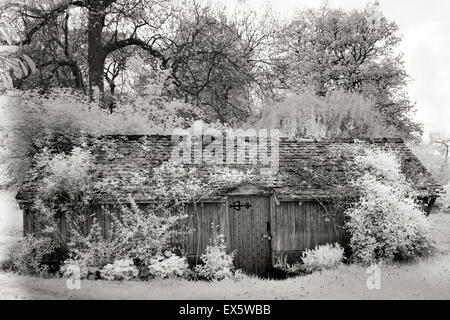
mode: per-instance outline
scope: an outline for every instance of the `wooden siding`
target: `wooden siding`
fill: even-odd
[[[102,234],[106,239],[111,237],[112,233],[111,228],[111,219],[110,215],[105,213],[108,210],[115,210],[112,206],[105,205],[105,206],[98,205],[91,208],[91,213],[86,216],[86,229],[89,230],[93,223],[94,216],[102,230]],[[31,209],[25,208],[23,211],[23,220],[24,226],[23,228],[24,236],[31,234],[34,234],[38,236],[42,234],[42,227],[36,218]],[[66,218],[64,214],[59,214],[56,216],[56,220],[59,226],[59,232],[61,236],[65,239],[69,239],[70,235],[68,231]]]
[[[224,235],[227,248],[229,253],[235,252],[235,266],[251,274],[265,274],[270,268],[270,240],[262,237],[266,234],[270,234],[267,230],[268,222],[270,226],[270,210],[269,206],[270,202],[268,197],[256,197],[234,196],[228,198],[228,201],[216,203],[202,203],[195,206],[190,204],[187,209],[188,217],[188,232],[183,245],[184,251],[191,261],[194,259],[197,263],[199,258],[204,252],[210,242],[210,238],[214,235],[212,226],[216,227],[217,232]],[[243,204],[248,203],[251,207],[238,210],[229,207],[236,201],[240,201]]]
[[[195,205],[191,204],[187,206],[188,221],[187,222],[187,235],[184,240],[180,241],[185,253],[189,257],[193,257],[198,258],[204,253],[206,248],[209,244],[214,231],[214,227],[219,234],[223,234],[228,248],[230,247],[230,225],[228,216],[227,203],[225,202],[208,202],[206,203],[200,203]]]
[[[264,274],[273,266],[284,266],[299,261],[300,254],[306,249],[311,249],[318,245],[338,242],[345,245],[346,236],[342,228],[344,221],[343,214],[328,216],[322,205],[317,202],[309,201],[278,201],[274,195],[269,196],[261,195],[240,195],[234,194],[224,199],[211,202],[203,202],[195,205],[190,204],[185,208],[188,218],[184,221],[181,229],[188,232],[182,232],[172,239],[172,244],[181,248],[191,262],[197,262],[209,244],[215,227],[218,234],[224,234],[228,252],[235,251],[235,266],[249,273],[259,275]],[[87,221],[87,227],[92,226],[94,216],[101,227],[103,236],[107,239],[111,238],[113,234],[110,215],[106,214],[106,210],[115,210],[112,205],[98,206],[93,207]],[[24,217],[24,234],[41,234],[40,227],[29,209],[25,209],[23,213]],[[69,238],[65,216],[59,217],[61,237]],[[250,207],[239,210],[230,207],[236,200],[243,204],[249,203]],[[140,204],[141,209],[145,210],[147,205]]]
[[[296,262],[304,249],[312,249],[317,245],[321,245],[329,243],[344,242],[345,235],[342,227],[344,222],[344,218],[343,214],[327,215],[327,212],[323,206],[317,202],[309,201],[304,202],[294,201],[283,201],[278,204],[273,203],[272,207],[274,211],[272,214],[272,253],[273,257],[272,261],[273,265],[280,264],[283,266],[287,263],[291,263]]]

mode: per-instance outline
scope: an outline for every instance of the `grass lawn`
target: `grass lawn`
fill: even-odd
[[[381,267],[381,289],[371,291],[367,289],[366,283],[368,276],[366,269],[359,266],[344,266],[338,269],[301,277],[280,281],[251,278],[238,282],[226,281],[215,283],[181,281],[177,280],[163,280],[143,282],[133,282],[82,281],[80,290],[68,290],[64,279],[44,279],[20,276],[12,274],[0,274],[0,299],[169,299],[173,300],[182,299],[206,300],[211,299],[241,299],[245,300],[260,299],[365,299],[450,299],[450,255],[440,255],[435,257],[411,264]]]

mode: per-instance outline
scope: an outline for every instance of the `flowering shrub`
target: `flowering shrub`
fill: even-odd
[[[158,256],[154,258],[152,263],[149,266],[149,272],[151,276],[159,278],[175,278],[184,276],[188,270],[188,265],[185,257],[180,257],[170,252],[166,252],[164,255]]]
[[[89,151],[76,147],[68,154],[53,154],[50,150],[45,148],[36,158],[38,165],[32,170],[32,175],[36,177],[40,175],[44,176],[36,194],[33,208],[36,213],[36,217],[44,227],[43,231],[45,235],[53,236],[61,242],[65,243],[67,239],[63,239],[59,233],[58,222],[54,219],[61,214],[65,214],[70,231],[74,236],[78,236],[83,229],[85,235],[87,234],[86,213],[92,199],[93,187],[91,175],[91,170],[93,166],[92,158]]]
[[[85,237],[81,234],[75,235],[69,244],[70,253],[78,260],[82,261],[82,264],[87,266],[89,268],[100,268],[109,263],[113,262],[118,256],[117,246],[115,242],[104,239],[101,232],[101,228],[95,218],[93,220],[93,224],[87,236]]]
[[[121,260],[115,260],[113,264],[108,264],[101,269],[100,272],[101,278],[109,281],[116,280],[131,280],[137,277],[139,272],[136,266],[134,266],[132,259],[123,259]]]
[[[178,221],[185,216],[174,213],[168,210],[164,203],[156,203],[147,208],[145,211],[140,209],[133,199],[129,199],[131,207],[121,206],[120,216],[114,213],[111,214],[112,219],[115,232],[112,241],[113,242],[117,257],[125,257],[127,256],[145,266],[150,266],[156,257],[167,249],[171,234],[171,230]]]
[[[233,262],[234,256],[234,252],[227,254],[226,249],[226,244],[224,239],[224,235],[218,234],[213,226],[214,233],[210,240],[210,245],[206,249],[206,253],[201,256],[201,259],[203,263],[202,265],[197,265],[195,268],[199,278],[209,280],[222,280],[226,278],[233,278],[234,267]]]
[[[302,260],[304,269],[310,272],[316,271],[320,271],[326,269],[331,269],[335,268],[341,264],[344,258],[344,249],[340,245],[336,243],[337,244],[329,244],[321,246],[317,246],[312,250],[306,250],[302,255]]]
[[[34,169],[34,176],[45,174],[35,197],[34,205],[35,215],[43,227],[43,237],[50,237],[58,240],[58,244],[83,267],[94,271],[90,272],[95,275],[95,268],[100,268],[113,261],[116,255],[116,250],[114,243],[104,240],[100,227],[95,218],[90,223],[89,212],[95,188],[91,172],[94,167],[92,157],[88,149],[77,147],[67,154],[61,153],[55,154],[45,148],[36,158],[38,164]],[[70,239],[60,233],[59,218],[60,214],[64,214],[67,224],[67,228]]]
[[[355,159],[355,161],[361,171],[376,177],[378,180],[383,181],[394,183],[399,183],[398,187],[405,188],[409,187],[405,181],[405,177],[401,172],[401,167],[399,159],[392,153],[380,150],[376,150],[364,149],[364,155],[358,156]]]
[[[354,184],[360,191],[360,199],[355,205],[346,211],[347,221],[346,228],[351,234],[350,246],[355,260],[364,263],[372,263],[381,260],[390,261],[414,258],[430,254],[433,248],[433,242],[430,235],[431,231],[431,225],[423,210],[414,198],[409,185],[400,170],[400,165],[394,155],[380,151],[376,153],[368,152],[366,156],[361,156],[357,160],[365,172]]]
[[[142,210],[130,199],[131,206],[119,206],[120,212],[106,213],[111,215],[112,223],[111,229],[114,230],[114,238],[106,240],[99,225],[96,220],[89,217],[96,192],[102,191],[108,194],[114,195],[108,187],[103,184],[93,181],[91,172],[94,166],[89,149],[76,147],[69,154],[53,153],[46,148],[36,157],[38,164],[35,169],[34,175],[46,174],[35,198],[34,208],[37,217],[44,227],[44,236],[58,239],[60,244],[65,248],[72,257],[88,268],[101,268],[114,261],[128,257],[135,259],[144,265],[149,265],[151,260],[158,254],[164,251],[170,238],[171,229],[178,220],[184,216],[178,214],[174,206],[169,207],[164,201],[150,206],[147,210]],[[65,238],[60,234],[58,217],[61,212],[65,215],[70,239]]]
[[[32,275],[37,275],[44,276],[48,274],[49,268],[44,262],[45,257],[53,253],[56,248],[55,242],[50,237],[38,238],[28,234],[24,239],[22,244],[18,252],[11,253],[11,259],[13,266],[13,270],[21,274]]]

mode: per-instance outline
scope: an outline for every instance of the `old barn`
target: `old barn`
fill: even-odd
[[[225,238],[228,250],[236,250],[235,266],[253,274],[265,274],[274,266],[294,261],[304,250],[322,244],[337,242],[346,244],[346,237],[342,227],[344,220],[343,211],[335,207],[336,200],[352,196],[345,192],[353,176],[351,162],[355,149],[359,146],[392,150],[398,154],[402,162],[402,170],[414,187],[416,197],[422,201],[426,210],[430,212],[436,198],[438,186],[429,173],[401,139],[367,139],[363,140],[345,139],[317,141],[313,140],[298,140],[282,138],[279,143],[279,169],[276,177],[256,179],[235,184],[231,183],[216,185],[208,197],[186,206],[192,231],[182,242],[186,254],[191,260],[201,255],[207,245],[212,232],[211,224],[218,225]],[[95,155],[96,169],[95,175],[99,178],[108,177],[109,181],[114,181],[116,192],[124,201],[130,195],[142,206],[156,200],[150,195],[142,192],[142,187],[133,177],[136,170],[155,168],[168,161],[175,145],[170,136],[111,136],[106,138],[115,148],[115,156],[109,158],[100,152]],[[20,189],[17,198],[23,212],[25,234],[41,232],[35,221],[31,207],[40,179],[29,175]],[[106,237],[110,236],[110,219],[101,209],[114,206],[116,199],[105,196],[93,209]],[[214,168],[203,164],[193,164],[198,167],[199,178],[208,179],[208,172]],[[61,234],[65,233],[65,220],[63,215],[60,220]],[[239,168],[255,168],[258,164],[239,164]]]

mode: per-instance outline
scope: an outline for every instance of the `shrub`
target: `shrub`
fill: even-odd
[[[400,166],[394,154],[379,152],[379,156],[373,153],[362,156],[357,160],[366,172],[354,183],[360,192],[360,200],[346,211],[347,220],[346,229],[351,233],[350,245],[353,253],[353,257],[356,261],[369,264],[383,260],[388,262],[411,259],[431,254],[433,247],[433,242],[431,238],[431,224],[420,205],[416,202],[412,189],[400,171]]]
[[[27,161],[17,161],[17,159],[31,160],[28,158],[35,153],[35,146],[47,146],[52,150],[52,144],[48,137],[49,133],[72,139],[85,134],[91,136],[99,136],[119,134],[161,134],[169,132],[174,128],[188,126],[192,121],[192,117],[200,117],[198,108],[177,100],[172,99],[165,95],[158,97],[163,99],[155,102],[156,95],[146,90],[141,92],[141,96],[134,99],[127,98],[110,114],[109,110],[99,108],[95,101],[90,101],[86,96],[70,89],[60,88],[52,88],[48,93],[42,94],[37,90],[27,90],[11,99],[0,99],[0,110],[2,122],[0,129],[0,144],[6,146],[6,151],[3,155],[0,147],[0,164],[4,163],[7,183],[13,182],[26,171],[23,167]]]
[[[180,257],[170,252],[166,252],[164,256],[159,256],[155,257],[153,262],[149,265],[149,272],[151,276],[159,278],[176,278],[185,276],[188,270],[188,265],[185,257]]]
[[[308,272],[319,271],[326,269],[332,269],[337,267],[341,264],[344,259],[344,249],[340,245],[336,243],[337,244],[329,244],[320,246],[316,246],[314,250],[306,250],[302,255],[303,268]]]
[[[14,267],[13,262],[9,259],[4,260],[0,261],[0,271],[4,271],[8,272],[9,271],[13,271]]]
[[[214,233],[210,240],[210,245],[206,249],[206,253],[201,256],[201,261],[204,263],[196,266],[195,269],[200,279],[213,280],[222,280],[226,278],[232,278],[234,274],[234,269],[233,261],[235,253],[227,254],[226,250],[226,246],[224,238],[224,235],[218,234],[213,226]]]
[[[101,278],[109,281],[116,280],[131,280],[137,277],[139,272],[136,266],[134,266],[132,259],[123,259],[121,260],[115,260],[113,264],[108,264],[101,269],[100,272]]]
[[[10,256],[13,266],[13,270],[21,274],[32,275],[47,276],[49,271],[49,266],[45,262],[46,257],[54,252],[56,248],[55,242],[50,237],[45,237],[37,238],[31,235],[27,235],[24,239],[21,246],[17,252],[11,252]]]
[[[161,211],[165,211],[164,206],[154,205],[157,207],[151,207],[146,210],[141,210],[130,198],[131,207],[123,206],[119,207],[120,212],[105,213],[111,215],[112,221],[111,229],[114,229],[114,235],[105,240],[100,227],[95,218],[87,238],[80,234],[69,244],[70,251],[73,257],[83,265],[90,269],[101,268],[109,264],[110,265],[116,260],[130,259],[135,262],[137,266],[148,268],[159,261],[159,268],[170,267],[164,264],[161,254],[169,247],[169,243],[172,227],[179,218],[177,215],[173,216],[167,216]],[[167,263],[175,263],[176,259],[173,257]]]
[[[36,215],[44,227],[42,232],[58,239],[69,252],[70,256],[90,268],[95,267],[100,268],[116,260],[130,258],[148,266],[154,257],[167,249],[172,228],[178,220],[184,217],[180,206],[168,205],[164,200],[142,211],[130,197],[129,201],[130,207],[122,205],[118,207],[120,212],[105,212],[111,216],[112,223],[111,230],[115,230],[113,238],[105,240],[99,225],[94,217],[91,224],[89,214],[92,210],[91,206],[97,193],[115,195],[107,181],[93,181],[92,170],[95,166],[89,149],[85,147],[75,147],[69,154],[60,153],[56,154],[46,149],[36,157],[38,164],[34,170],[36,176],[44,174],[43,182],[35,197],[34,207]],[[60,213],[65,214],[68,232],[71,236],[68,240],[60,234],[58,217]],[[146,185],[153,185],[147,181],[145,176],[139,175],[139,178],[144,179]],[[178,190],[181,195],[182,190]]]
[[[179,219],[183,217],[175,213],[173,215],[163,203],[150,206],[145,211],[140,209],[134,201],[130,199],[131,207],[127,207],[123,206],[120,215],[112,214],[114,229],[115,230],[113,240],[117,258],[127,256],[136,261],[141,265],[149,266],[154,263],[154,259],[168,248],[171,234],[171,230]]]
[[[58,217],[62,214],[66,216],[68,232],[72,235],[75,242],[88,235],[89,231],[87,223],[87,214],[92,199],[94,187],[91,170],[93,167],[93,161],[89,151],[77,146],[68,154],[61,153],[55,154],[49,149],[44,149],[40,154],[36,156],[37,165],[32,169],[31,174],[36,177],[43,176],[42,181],[35,196],[33,207],[36,217],[42,226],[42,230],[45,235],[50,235],[59,241],[63,246],[68,247],[67,239],[60,234]]]
[[[113,241],[104,239],[101,232],[101,228],[94,217],[92,226],[86,238],[79,235],[72,241],[77,241],[77,243],[69,242],[70,254],[83,265],[89,268],[95,267],[100,268],[109,263],[112,263],[118,256],[116,245]]]
[[[395,134],[396,130],[391,126],[387,126],[380,115],[373,108],[374,102],[360,94],[346,92],[342,90],[331,91],[326,97],[320,97],[308,93],[289,95],[282,101],[273,106],[272,103],[264,106],[262,110],[262,117],[256,122],[256,126],[260,128],[280,128],[283,135],[303,137],[314,137],[318,138],[331,137],[370,137],[379,136],[381,133],[385,135]]]
[[[89,269],[102,268],[115,260],[130,259],[140,268],[142,278],[151,275],[148,269],[153,265],[154,276],[169,277],[178,274],[183,267],[181,258],[171,257],[166,261],[160,258],[163,252],[171,249],[170,242],[174,233],[185,233],[186,227],[178,222],[186,217],[184,206],[187,201],[196,198],[210,191],[206,182],[202,182],[193,172],[182,167],[165,164],[153,170],[153,174],[146,174],[145,170],[133,171],[133,176],[142,187],[141,191],[160,197],[160,201],[148,205],[143,209],[137,205],[131,197],[127,201],[128,205],[121,205],[121,199],[113,212],[104,212],[111,217],[110,233],[105,238],[99,225],[94,217],[92,222],[92,206],[98,194],[110,196],[120,200],[114,181],[109,181],[107,177],[98,181],[94,179],[95,164],[90,152],[91,145],[86,144],[81,147],[74,148],[67,154],[46,149],[36,158],[38,163],[34,168],[34,175],[44,176],[42,184],[35,197],[34,208],[37,216],[44,227],[43,232],[57,239],[68,252],[70,257],[81,265]],[[241,174],[237,171],[218,170],[211,178],[209,183],[213,184],[217,181],[229,180],[235,177],[253,177],[252,173]],[[65,214],[69,239],[60,233],[59,214]],[[223,273],[233,268],[223,268]],[[205,277],[210,277],[204,269]],[[173,181],[178,181],[174,186]]]

